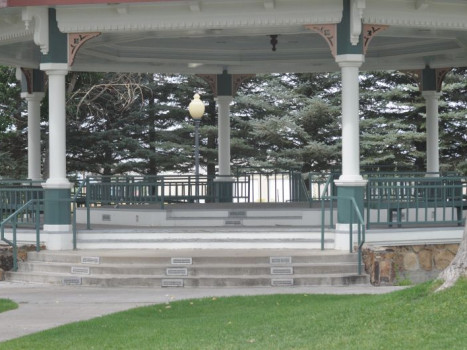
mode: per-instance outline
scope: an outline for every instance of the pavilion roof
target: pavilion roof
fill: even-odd
[[[58,27],[61,32],[70,34],[101,33],[82,45],[71,69],[78,71],[119,71],[188,73],[199,74],[213,73],[219,74],[226,69],[232,73],[303,72],[334,71],[338,69],[329,45],[334,40],[332,32],[325,38],[318,33],[321,27],[323,32],[342,19],[343,1],[338,0],[151,0],[0,0],[0,64],[33,68],[38,68],[42,54],[34,36],[34,26],[25,27],[24,11],[35,6],[55,7]],[[467,0],[358,0],[364,5],[360,17],[365,26],[364,34],[376,28],[366,52],[363,70],[422,69],[427,65],[436,68],[467,66]],[[278,35],[276,50],[272,50],[271,35]]]

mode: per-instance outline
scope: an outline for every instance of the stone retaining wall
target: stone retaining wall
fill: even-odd
[[[4,271],[10,271],[13,267],[13,258],[12,247],[4,245],[0,245],[0,281],[4,280]],[[27,258],[27,252],[30,251],[35,250],[35,245],[28,245],[26,246],[22,246],[18,248],[17,259],[24,262]]]
[[[366,272],[370,275],[370,280],[373,285],[391,285],[415,283],[423,282],[437,277],[441,271],[445,269],[453,259],[457,252],[459,244],[441,244],[436,245],[424,245],[402,246],[380,247],[366,247],[363,252],[363,260]]]

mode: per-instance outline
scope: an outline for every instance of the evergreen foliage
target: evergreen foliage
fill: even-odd
[[[0,66],[0,177],[9,178],[25,178],[27,175],[27,125],[26,102],[20,97],[21,89],[19,82],[16,79],[16,72],[14,68]]]
[[[215,175],[218,154],[217,143],[217,114],[214,94],[203,80],[195,76],[155,74],[91,73],[70,72],[67,77],[67,168],[71,173],[82,172],[106,175],[131,173],[146,174],[158,174],[166,172],[189,173],[193,171],[194,157],[194,127],[187,108],[195,92],[200,93],[206,106],[200,129],[200,165],[208,175]],[[341,140],[341,85],[339,73],[315,73],[311,74],[279,74],[259,75],[245,82],[240,88],[231,107],[231,158],[233,167],[253,167],[308,171],[326,171],[339,169]],[[362,169],[413,170],[424,171],[426,146],[425,133],[425,102],[414,80],[407,73],[393,72],[365,72],[360,75],[361,159]],[[20,97],[20,88],[13,69],[0,66],[0,177],[26,177],[27,161],[27,128],[26,103]],[[467,68],[457,68],[446,76],[440,106],[440,163],[442,169],[467,173],[467,114]],[[44,98],[42,108],[43,119],[47,121],[48,101]]]

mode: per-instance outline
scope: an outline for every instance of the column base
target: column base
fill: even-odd
[[[233,184],[236,180],[230,176],[219,176],[214,179],[213,184],[215,196],[215,201],[219,203],[233,203]]]
[[[71,225],[44,225],[44,229],[46,248],[49,250],[73,250],[73,236],[72,229]]]
[[[343,224],[337,222],[335,232],[335,243],[334,248],[337,250],[345,250],[349,251],[349,250],[354,248],[358,243],[358,224],[352,224],[352,248],[350,245],[350,227],[349,223]]]
[[[367,181],[363,180],[347,181],[343,181],[334,181],[337,186],[338,196],[338,203],[337,207],[338,211],[338,217],[337,222],[340,224],[359,223],[358,218],[355,212],[354,207],[349,198],[354,198],[357,206],[363,218],[364,215],[364,194],[365,188]]]

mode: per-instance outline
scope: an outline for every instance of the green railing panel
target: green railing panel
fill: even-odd
[[[2,220],[0,224],[0,239],[5,242],[12,247],[13,259],[13,270],[17,271],[18,267],[17,262],[17,253],[18,249],[17,244],[17,226],[23,222],[19,221],[17,220],[25,215],[30,215],[30,213],[34,213],[34,224],[36,235],[36,251],[40,251],[40,211],[43,206],[43,200],[35,199],[31,199],[20,206],[12,213],[7,217]],[[6,238],[5,229],[8,226],[10,226],[12,231],[12,240]]]
[[[369,178],[365,199],[367,227],[374,224],[384,224],[390,226],[396,223],[399,227],[403,224],[454,224],[463,225],[463,212],[467,207],[467,183],[463,177],[454,176],[433,177],[393,177]]]

